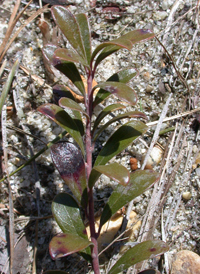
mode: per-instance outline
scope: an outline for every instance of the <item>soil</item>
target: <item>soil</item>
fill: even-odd
[[[166,120],[162,123],[161,130],[167,130],[154,141],[162,146],[163,152],[160,161],[155,160],[153,168],[162,175],[158,184],[133,201],[132,210],[134,210],[143,223],[142,227],[135,232],[137,241],[143,240],[147,237],[165,240],[171,248],[164,258],[165,262],[161,271],[159,260],[151,260],[148,265],[165,273],[170,273],[171,262],[176,252],[185,249],[193,251],[200,255],[200,212],[200,166],[199,135],[200,121],[199,79],[200,71],[198,30],[199,32],[199,1],[189,0],[140,1],[136,0],[90,1],[73,0],[73,1],[43,1],[59,3],[64,2],[73,14],[83,12],[87,14],[91,28],[93,49],[102,42],[110,40],[135,29],[151,29],[158,38],[136,44],[130,52],[122,50],[106,58],[99,67],[96,79],[97,83],[105,80],[115,72],[126,67],[133,67],[140,73],[129,84],[137,93],[138,101],[134,109],[143,111],[148,118],[149,129],[146,135],[135,142],[124,152],[117,156],[116,161],[122,163],[130,170],[130,157],[137,158],[139,169],[151,143],[159,118],[169,97],[171,97],[167,110]],[[10,274],[9,265],[9,220],[10,212],[9,193],[12,193],[14,220],[13,234],[15,246],[13,261],[13,273],[42,273],[47,270],[54,269],[64,270],[68,273],[92,273],[91,269],[79,255],[75,254],[53,261],[49,255],[48,246],[52,236],[61,231],[51,215],[51,203],[56,194],[68,190],[61,179],[51,160],[50,151],[46,150],[34,161],[16,173],[0,183],[0,272]],[[48,65],[44,63],[41,49],[50,37],[44,37],[39,26],[40,15],[28,23],[18,34],[6,51],[1,63],[2,68],[0,85],[1,93],[14,63],[19,60],[19,66],[7,97],[1,122],[2,131],[1,146],[1,177],[13,172],[44,147],[44,143],[51,142],[62,132],[61,128],[37,111],[37,107],[45,103],[53,103],[52,87],[55,82],[64,80]],[[108,198],[115,183],[103,175],[95,188],[96,211],[103,206]],[[0,41],[3,42],[16,1],[3,0],[0,7]],[[16,25],[9,36],[10,40],[19,29],[40,7],[38,1],[33,1],[17,21]],[[64,47],[68,44],[60,32],[53,32],[55,25],[49,9],[45,9],[44,18],[48,24],[53,42],[57,41]],[[118,124],[113,124],[101,135],[99,147],[103,145]],[[26,2],[21,0],[18,13],[25,7]],[[111,97],[106,104],[114,102],[115,98]],[[5,146],[7,153],[7,162],[5,158]],[[105,265],[101,271],[106,274]],[[133,274],[135,269],[128,272]],[[132,106],[127,110],[133,110]]]

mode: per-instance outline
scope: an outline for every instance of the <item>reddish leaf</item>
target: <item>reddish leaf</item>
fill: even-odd
[[[127,68],[117,72],[107,79],[107,82],[116,82],[127,83],[134,77],[138,74],[138,71],[136,69],[132,68]],[[106,92],[105,90],[101,89],[100,89],[97,94],[95,98],[93,106],[95,107],[97,105],[107,98],[110,94],[110,92]]]
[[[94,51],[91,58],[94,59],[97,54],[101,51],[101,52],[97,58],[95,63],[95,67],[97,67],[100,62],[108,56],[113,53],[117,51],[121,48],[125,48],[129,50],[131,50],[134,44],[144,40],[153,38],[155,36],[152,32],[152,31],[144,29],[140,29],[129,32],[122,36],[117,39],[107,42],[100,44]]]
[[[82,238],[79,236],[64,233],[56,236],[52,239],[49,245],[49,249],[52,259],[55,259],[67,256],[71,254],[82,250],[92,244],[89,240]]]
[[[74,62],[84,64],[82,65],[87,65],[87,63],[76,53],[69,49],[61,48],[57,49],[54,53],[54,57],[58,59],[58,60]]]
[[[86,204],[86,181],[85,164],[81,152],[74,144],[66,142],[59,142],[61,143],[54,144],[51,148],[51,155],[54,163],[60,174],[62,178],[71,190],[73,194],[77,199],[79,203],[82,201],[82,204]]]
[[[38,108],[38,112],[39,111],[47,116],[63,128],[71,135],[78,144],[80,147],[83,154],[84,154],[84,147],[82,139],[80,130],[75,122],[70,116],[70,115],[65,112],[62,108],[56,105],[52,104],[44,104]]]
[[[51,8],[52,12],[52,15],[56,23],[72,46],[80,56],[83,59],[89,64],[90,58],[90,34],[88,22],[86,15],[82,14],[81,14],[74,16],[67,8],[60,6],[55,6]]]
[[[108,92],[111,94],[113,94],[119,98],[126,101],[127,102],[133,105],[135,105],[137,101],[137,96],[134,90],[125,84],[120,82],[112,82],[108,81],[106,82],[98,84],[96,87],[93,88],[97,88],[99,87],[103,90]],[[101,94],[103,93],[101,90]],[[97,97],[99,97],[98,95],[97,93]],[[107,96],[107,93],[106,94]]]
[[[120,272],[122,272],[137,263],[167,252],[169,249],[168,245],[164,242],[159,240],[149,240],[136,245],[127,251],[120,258],[112,267],[109,271],[108,273],[111,274],[117,274]]]

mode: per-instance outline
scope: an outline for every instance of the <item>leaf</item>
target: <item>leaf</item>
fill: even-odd
[[[108,81],[115,82],[127,83],[134,77],[139,73],[134,69],[132,68],[127,68],[125,69],[120,71],[114,74],[110,77],[106,80]],[[110,94],[110,92],[106,92],[105,90],[101,89],[100,89],[97,94],[94,101],[93,106],[94,107],[100,103],[107,98]]]
[[[92,243],[87,239],[71,234],[62,233],[54,237],[53,238],[50,243],[49,246],[50,256],[51,254],[52,259],[55,259],[67,256],[73,253],[80,251],[84,249],[90,245],[92,245]]]
[[[75,18],[73,14],[66,8],[61,6],[55,6],[51,8],[51,9],[54,20],[72,46],[80,56],[82,58],[89,63],[88,60],[89,53],[88,48],[88,41],[86,42],[89,36],[89,29],[86,16],[84,15],[80,15]],[[83,29],[83,25],[85,25],[85,34],[83,30]]]
[[[104,208],[103,212],[101,216],[100,224],[101,226],[109,220],[118,210],[124,206],[129,202],[135,198],[140,195],[149,187],[159,178],[159,174],[151,170],[139,170],[130,174],[130,178],[129,182],[127,186],[118,185],[112,193],[107,203]]]
[[[123,83],[127,83],[133,78],[140,73],[135,69],[133,68],[127,68],[125,69],[124,69],[112,75],[107,81],[119,82]]]
[[[117,51],[122,48],[125,48],[129,50],[130,51],[135,43],[137,43],[141,41],[153,38],[155,35],[151,30],[143,29],[139,29],[129,32],[122,36],[117,39],[107,42],[100,44],[94,51],[91,58],[92,60],[93,61],[96,55],[101,51],[101,52],[97,58],[95,63],[95,67],[97,67],[100,62],[108,56],[113,53]]]
[[[125,186],[128,184],[130,178],[130,174],[128,170],[123,166],[117,163],[111,163],[113,164],[105,165],[100,165],[93,168],[93,172],[94,170],[96,171],[107,176],[117,182]],[[91,176],[89,179],[89,186],[91,189],[93,182],[92,177],[92,173],[91,171]]]
[[[94,88],[94,89],[99,87],[104,90],[110,93],[111,94],[113,94],[119,98],[124,100],[130,104],[135,105],[137,101],[137,96],[134,90],[125,84],[120,82],[112,82],[108,81],[99,84],[95,87]]]
[[[96,133],[94,137],[93,141],[95,141],[99,135],[100,135],[102,131],[106,129],[109,125],[117,121],[120,121],[121,119],[128,118],[140,118],[147,119],[146,115],[144,113],[137,111],[130,111],[132,112],[127,112],[114,117],[115,118],[113,118],[103,125]]]
[[[140,136],[147,130],[147,126],[143,123],[139,121],[135,121],[133,120],[123,125],[114,132],[114,133],[108,140],[103,148],[100,152],[95,161],[94,166],[103,165],[104,165],[111,159],[122,151],[126,148],[135,140]],[[94,170],[92,172],[90,183],[92,185],[94,185],[100,175],[100,173]]]
[[[68,142],[60,142],[56,144],[54,144],[51,148],[51,153],[52,159],[62,178],[70,189],[78,201],[80,203],[84,206],[86,205],[87,201],[87,193],[86,180],[85,165],[83,157],[80,150],[73,144]],[[62,231],[65,232],[67,231]]]
[[[82,238],[87,239],[87,236],[85,228],[80,214],[80,210],[79,206],[73,197],[67,193],[61,193],[57,195],[56,196],[52,203],[52,212],[55,219],[57,223],[61,229],[63,233],[65,233],[82,237]]]
[[[71,80],[72,82],[79,90],[84,96],[85,93],[85,88],[81,77],[77,68],[74,63],[68,61],[62,60],[59,59],[54,56],[52,59],[52,62],[53,66],[61,72]]]
[[[86,60],[87,58],[87,63],[90,64],[91,56],[91,38],[89,25],[87,16],[84,14],[76,14],[75,17],[79,26],[80,34],[81,32],[81,37],[83,42],[83,46],[85,50]]]
[[[80,63],[86,66],[87,66],[87,64],[84,59],[81,58],[78,54],[73,51],[69,49],[64,48],[61,48],[57,49],[54,53],[54,58],[58,59],[59,60],[73,62]]]
[[[98,126],[101,121],[109,114],[114,111],[117,110],[124,108],[125,108],[125,106],[121,104],[117,103],[118,104],[112,104],[104,108],[100,113],[96,119],[94,123],[93,130],[93,134],[94,132]]]
[[[67,131],[74,139],[80,147],[83,154],[84,156],[84,147],[80,131],[75,122],[70,116],[70,115],[65,112],[62,108],[56,105],[52,104],[45,104],[41,106],[37,109],[37,110],[44,114],[59,125]]]
[[[81,106],[74,101],[68,98],[61,98],[59,102],[59,104],[62,108],[66,109],[65,108],[73,109],[71,110],[77,110],[75,111],[80,112],[82,113],[87,117],[89,118],[88,114],[83,110]]]
[[[143,123],[142,122],[133,120],[134,121],[130,121],[123,125],[115,131],[113,135],[109,138],[102,150],[100,152],[95,162],[94,166],[100,165],[104,165],[111,159],[122,151],[141,135],[146,132],[147,128],[147,126]]]
[[[164,242],[159,240],[150,240],[138,244],[133,247],[126,252],[125,253],[112,267],[109,272],[109,274],[117,274],[123,272],[123,271],[137,263],[156,256],[168,251],[169,249],[168,245]]]
[[[55,103],[58,104],[59,100],[64,97],[68,98],[72,100],[75,100],[74,96],[72,94],[67,88],[67,87],[63,85],[58,85],[58,84],[54,86],[53,87],[53,94]]]
[[[53,88],[54,102],[55,100],[56,104],[59,104],[59,100],[64,97],[66,101],[68,97],[68,99],[73,101],[74,103],[75,101],[75,99],[71,92],[65,87],[67,86],[59,85],[55,85]],[[72,117],[78,128],[82,137],[83,133],[84,135],[84,128],[80,111],[73,110],[69,108],[70,109],[65,108],[65,111]]]

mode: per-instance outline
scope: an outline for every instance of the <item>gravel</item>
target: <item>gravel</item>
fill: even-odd
[[[197,32],[199,27],[198,23],[197,2],[193,0],[187,1],[174,1],[170,0],[160,1],[125,1],[121,0],[113,1],[96,1],[95,7],[91,9],[89,0],[81,1],[77,0],[68,8],[74,13],[87,12],[93,34],[92,45],[94,49],[100,42],[114,39],[119,35],[138,28],[150,28],[156,33],[158,38],[164,45],[172,59],[155,39],[143,42],[134,46],[130,53],[126,50],[122,50],[117,53],[106,58],[99,67],[96,82],[104,81],[115,72],[126,67],[134,67],[139,71],[139,75],[130,82],[130,86],[135,89],[138,96],[138,102],[134,108],[128,106],[128,111],[135,109],[144,111],[148,118],[148,123],[158,120],[164,104],[172,91],[172,98],[168,111],[167,117],[200,107],[199,92],[199,74],[200,68]],[[175,145],[172,152],[171,160],[166,172],[165,179],[170,181],[171,176],[183,143],[183,157],[167,195],[162,214],[163,221],[166,226],[166,241],[170,244],[169,261],[178,250],[187,249],[200,254],[199,212],[200,206],[199,192],[200,188],[200,171],[198,159],[200,134],[197,112],[181,118],[172,120],[165,123],[163,128],[176,127]],[[43,42],[37,18],[24,28],[6,53],[7,64],[0,83],[1,90],[10,69],[16,59],[20,59],[20,64],[30,70],[31,74],[36,75],[45,80],[46,85],[42,86],[19,69],[16,76],[12,90],[8,95],[7,106],[13,106],[13,90],[19,95],[19,108],[7,121],[7,125],[18,127],[22,126],[29,133],[35,135],[45,142],[50,142],[62,131],[59,127],[41,114],[36,111],[37,107],[45,103],[52,102],[52,80],[48,76],[43,63],[41,48]],[[15,229],[17,239],[24,233],[26,237],[26,243],[24,249],[28,251],[25,266],[17,270],[20,274],[31,273],[31,266],[33,259],[33,250],[35,238],[35,221],[19,220],[23,217],[37,216],[37,209],[35,189],[36,172],[40,182],[40,216],[46,216],[51,215],[51,201],[57,193],[67,190],[53,164],[48,150],[36,159],[36,170],[31,164],[10,178],[10,182],[13,194],[14,208],[21,213],[15,215]],[[38,223],[38,243],[37,274],[45,270],[59,268],[72,273],[79,273],[80,269],[85,269],[80,273],[88,273],[88,268],[77,254],[52,262],[48,253],[48,244],[53,235],[60,231],[55,222],[51,219],[41,219]],[[36,153],[45,146],[40,141],[32,137],[19,134],[12,130],[8,129],[7,134],[7,145],[9,154],[8,167],[9,173],[13,172],[31,156],[28,143],[32,146],[32,152]],[[129,161],[131,156],[135,156],[139,162],[139,167],[151,141],[156,126],[149,128],[148,134],[130,146],[126,151],[118,156],[116,161],[122,163],[130,169]],[[15,1],[4,0],[0,9],[4,12],[0,20],[0,41],[2,41],[8,26],[10,11],[14,8]],[[96,189],[96,198],[103,201],[102,205],[107,199],[112,188],[116,184],[103,175]],[[133,208],[139,217],[144,216],[153,191],[149,189],[146,193],[134,201]],[[7,229],[9,211],[1,208],[0,233],[4,240]],[[5,268],[7,256],[7,243],[1,240],[0,270],[6,272]],[[8,206],[8,187],[5,180],[0,186],[0,204]],[[13,32],[37,9],[38,2],[34,1],[21,18]],[[108,14],[104,13],[104,9],[109,7],[112,12],[113,3],[120,9],[119,14],[115,14],[114,19],[106,19]],[[158,141],[165,149],[169,146],[168,141],[171,132],[159,137]],[[118,124],[114,124],[101,135],[101,141],[105,142]],[[162,238],[160,218],[153,235],[157,238]],[[49,13],[45,13],[45,17],[52,29],[54,25],[53,21]],[[188,88],[174,69],[174,64],[187,82]],[[181,196],[188,191],[191,195],[191,199],[185,199]],[[113,96],[105,103],[108,105],[116,100]],[[161,172],[159,163],[154,169]],[[196,131],[194,125],[195,120],[198,126]],[[25,6],[21,1],[20,10]]]

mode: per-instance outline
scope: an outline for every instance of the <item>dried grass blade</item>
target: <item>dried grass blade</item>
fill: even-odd
[[[7,176],[8,185],[9,197],[9,232],[10,250],[10,273],[12,274],[13,263],[14,257],[14,220],[13,205],[13,201],[11,188],[9,179],[8,166],[7,145],[6,147],[7,141],[6,122],[6,105],[4,105],[3,108],[1,115],[2,133],[2,139],[3,147],[4,159]]]
[[[2,110],[4,104],[9,91],[11,85],[13,80],[13,78],[18,67],[19,61],[17,60],[14,64],[10,72],[6,82],[3,88],[3,89],[0,99],[0,114]]]
[[[24,27],[25,27],[32,21],[42,13],[47,10],[48,10],[48,4],[46,5],[42,8],[38,10],[26,20],[26,21],[23,25],[19,27],[11,39],[8,43],[4,50],[3,51],[0,58],[0,62],[1,62],[7,51],[10,46],[19,34]]]
[[[0,55],[2,55],[3,49],[4,49],[6,45],[8,40],[9,40],[11,34],[14,27],[14,24],[13,23],[15,18],[20,5],[21,0],[17,0],[13,11],[11,15],[10,20],[8,24],[8,28],[3,41],[0,47]]]

